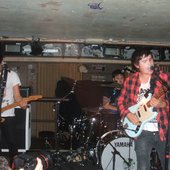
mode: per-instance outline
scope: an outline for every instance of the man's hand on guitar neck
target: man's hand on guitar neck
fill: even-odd
[[[21,98],[23,99],[19,101],[19,105],[22,109],[26,109],[27,107],[27,100],[25,98]]]
[[[130,120],[128,121],[130,121],[135,125],[140,125],[141,123],[136,115],[130,112],[129,112],[126,117]]]

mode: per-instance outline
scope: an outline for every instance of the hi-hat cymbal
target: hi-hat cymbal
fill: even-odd
[[[86,108],[82,108],[82,110],[88,113],[95,113],[99,112],[99,107],[88,107]]]

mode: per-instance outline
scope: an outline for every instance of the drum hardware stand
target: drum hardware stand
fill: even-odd
[[[52,149],[52,146],[48,140],[48,138],[45,138],[45,144],[44,142],[45,149]]]
[[[70,137],[70,151],[72,154],[73,146],[73,135],[74,129],[73,125],[69,125]]]
[[[93,126],[96,120],[94,119],[96,118],[92,118],[90,125],[90,128],[89,133],[87,137],[87,139],[85,143],[85,148],[88,148],[89,143],[91,136],[93,128]]]
[[[59,105],[61,101],[65,102],[70,100],[69,99],[59,98],[48,97],[44,97],[44,98],[34,101],[37,102],[55,102],[54,107],[53,105],[53,109],[55,112],[55,150],[58,151],[59,147],[58,149],[59,135],[58,131],[59,125],[58,127],[59,123]]]
[[[69,93],[62,97],[64,99],[66,99],[69,95],[74,93],[76,84],[77,82],[77,80],[75,80]]]
[[[113,159],[113,170],[115,170],[115,156],[116,154],[120,156],[120,158],[124,159],[123,160],[127,165],[129,168],[131,166],[129,162],[126,161],[124,157],[119,153],[121,152],[118,152],[116,148],[109,142],[109,144],[110,144],[114,151],[110,152],[113,154],[112,161]]]
[[[101,163],[101,159],[99,157],[101,156],[98,156],[101,155],[101,145],[100,143],[104,140],[101,140],[108,135],[106,134],[109,134],[110,131],[106,133],[101,136],[100,137],[96,145],[96,149],[95,147],[96,153],[97,163],[95,164],[100,165]],[[112,130],[112,134],[114,132],[117,132],[117,130]],[[99,154],[98,153],[98,148],[99,150]],[[100,148],[99,148],[99,147],[100,147]]]
[[[56,112],[56,119],[55,117],[57,124],[56,128],[55,126],[56,136],[55,145],[55,149],[57,149],[58,145],[58,140],[56,139],[59,139],[58,134],[59,136],[57,129],[59,128],[58,124],[59,126],[59,117],[61,117],[64,121],[64,119],[59,113],[59,107],[60,101],[58,101],[58,103],[57,101],[55,105],[54,103],[55,108],[54,109]],[[75,80],[71,89],[69,93],[62,97],[62,100],[68,100],[69,102],[68,96],[74,93],[75,89],[75,86],[77,82],[77,80]],[[69,125],[70,137],[70,149],[72,153],[72,148],[73,150],[72,146],[73,134],[73,127],[74,129],[73,125]]]
[[[59,107],[60,101],[58,101],[54,104],[55,110],[55,123],[56,121],[55,126],[55,150],[58,150],[59,142],[59,136],[58,132],[59,124],[60,123],[59,120],[59,115],[58,117],[59,111]]]
[[[113,165],[113,170],[115,170],[115,155],[116,155],[115,151],[113,152],[114,151],[111,152],[113,156],[112,155]]]

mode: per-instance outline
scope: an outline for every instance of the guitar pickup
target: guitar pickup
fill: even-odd
[[[138,117],[141,117],[140,111],[137,111]]]
[[[143,108],[144,107],[145,112],[147,112],[147,108],[144,104]]]

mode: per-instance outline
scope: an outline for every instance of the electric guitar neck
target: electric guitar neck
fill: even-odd
[[[2,108],[1,109],[1,113],[8,110],[18,106],[20,106],[20,102],[15,102],[13,103],[8,105]],[[26,100],[28,102],[37,100],[42,98],[42,95],[32,95],[34,96],[30,96],[26,98],[23,99]],[[4,122],[6,120],[4,118],[0,117],[0,122]]]

